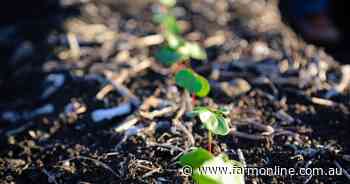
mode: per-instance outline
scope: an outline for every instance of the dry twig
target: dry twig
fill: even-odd
[[[77,157],[73,157],[59,162],[68,162],[74,160],[87,160],[91,161],[97,165],[97,166],[101,166],[110,172],[117,178],[121,177],[111,168],[111,167],[104,163],[96,159],[84,156],[75,156]]]
[[[190,142],[190,145],[188,146],[191,146],[195,144],[195,141],[193,136],[191,132],[180,122],[180,118],[184,115],[186,109],[186,105],[185,101],[182,101],[181,107],[177,114],[176,113],[176,117],[172,120],[175,126],[176,127],[178,128],[185,133],[188,138]]]

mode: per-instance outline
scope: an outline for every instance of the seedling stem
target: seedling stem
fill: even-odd
[[[192,105],[195,106],[196,102],[196,97],[195,93],[192,93]]]

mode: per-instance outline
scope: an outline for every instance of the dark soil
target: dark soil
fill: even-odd
[[[44,7],[50,13],[46,16],[24,16],[22,21],[1,25],[0,32],[1,61],[0,72],[0,183],[191,183],[190,177],[181,176],[180,167],[176,162],[178,157],[192,146],[207,146],[206,132],[197,120],[188,118],[184,115],[180,117],[180,125],[175,123],[176,115],[184,108],[189,112],[190,96],[176,86],[169,69],[158,64],[153,57],[154,50],[159,47],[144,39],[159,32],[158,28],[152,21],[152,9],[157,8],[157,4],[151,1],[138,0],[134,1],[121,0],[73,1]],[[184,27],[184,34],[188,39],[198,41],[206,48],[209,58],[206,62],[192,61],[193,69],[205,76],[213,86],[208,97],[197,100],[196,105],[208,105],[229,108],[232,121],[231,127],[237,129],[228,136],[214,139],[214,153],[226,152],[231,159],[238,159],[241,150],[248,166],[269,167],[278,166],[290,168],[334,168],[341,167],[349,172],[350,142],[348,135],[350,128],[350,101],[349,88],[333,93],[333,89],[346,77],[348,66],[337,63],[321,49],[305,43],[281,22],[276,4],[258,0],[247,4],[244,0],[230,1],[223,0],[211,1],[183,1],[178,2],[177,14]],[[342,176],[246,176],[247,183],[266,184],[317,183],[350,183],[349,178]],[[120,106],[126,103],[132,103],[130,111],[109,120],[94,122],[92,116],[95,110]],[[42,94],[55,85],[54,79],[64,77],[64,82],[48,95]],[[118,126],[137,119],[136,124],[118,132]],[[106,85],[111,87],[110,91],[101,97],[96,97]],[[78,56],[74,53],[74,39],[79,43]],[[152,118],[152,113],[169,108],[168,113],[159,113]],[[43,106],[47,112],[37,113]],[[193,136],[195,145],[190,141]]]

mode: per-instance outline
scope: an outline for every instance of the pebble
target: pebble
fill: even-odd
[[[246,93],[251,90],[251,86],[246,80],[239,78],[237,79],[235,79],[229,82],[222,82],[220,85],[221,89],[229,96],[233,96],[232,97],[241,95],[245,93]]]

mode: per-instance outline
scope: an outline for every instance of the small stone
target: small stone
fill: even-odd
[[[220,85],[221,89],[229,96],[238,96],[243,94],[246,93],[251,90],[251,86],[246,80],[239,78],[237,79],[235,79],[229,82],[222,82]]]

